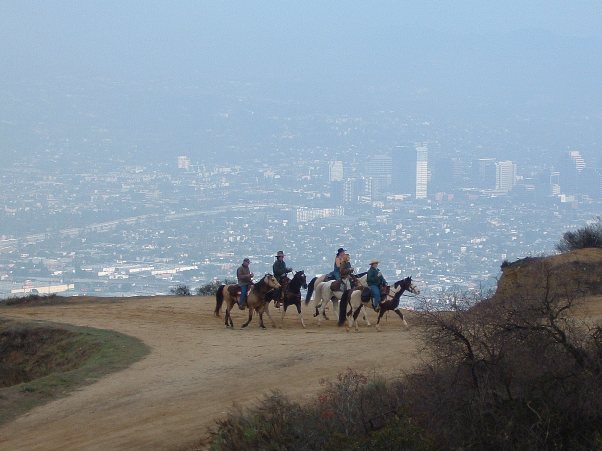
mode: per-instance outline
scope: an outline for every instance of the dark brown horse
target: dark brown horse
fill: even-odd
[[[216,305],[214,313],[215,317],[220,317],[220,312],[224,299],[226,302],[226,306],[225,323],[226,327],[234,327],[230,313],[232,307],[238,303],[241,293],[241,287],[237,284],[223,284],[218,287],[216,294]]]
[[[290,305],[295,305],[303,328],[305,328],[304,320],[301,309],[301,288],[307,289],[306,275],[305,275],[304,271],[297,271],[293,277],[285,287],[281,288],[284,292],[281,298],[277,290],[267,293],[267,302],[274,299],[275,303],[281,299],[282,299],[282,304],[280,307],[282,313],[281,320],[281,328],[284,321],[284,317],[287,309]]]
[[[249,288],[249,292],[247,296],[246,302],[249,313],[248,321],[241,326],[244,328],[252,321],[253,311],[256,311],[259,315],[261,328],[265,329],[265,326],[263,322],[263,313],[266,312],[271,321],[274,328],[276,325],[271,316],[268,308],[269,302],[267,294],[272,290],[280,288],[280,284],[272,274],[265,274],[259,281]]]

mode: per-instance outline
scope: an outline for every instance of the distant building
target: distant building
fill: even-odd
[[[177,159],[177,165],[178,169],[190,170],[191,162],[188,156],[178,156]]]
[[[516,164],[511,161],[500,161],[495,164],[496,172],[496,180],[495,187],[496,191],[509,192],[512,190],[516,183],[517,175],[517,171]]]
[[[495,188],[497,177],[496,160],[493,158],[482,158],[477,160],[473,163],[474,185],[477,188],[486,190]]]
[[[388,191],[391,185],[392,169],[392,158],[388,155],[384,155],[374,155],[367,158],[365,175],[372,179],[372,197],[383,197]]]
[[[339,160],[340,161],[333,161],[329,162],[329,182],[340,182],[343,180],[344,172],[343,166],[343,162]]]
[[[586,166],[585,161],[579,151],[573,150],[563,154],[560,161],[558,170],[560,178],[560,189],[563,194],[578,194],[583,192],[582,186],[582,174]]]
[[[428,149],[425,143],[416,147],[416,182],[415,195],[416,199],[426,199],[428,192]]]

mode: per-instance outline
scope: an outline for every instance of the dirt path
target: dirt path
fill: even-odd
[[[410,332],[402,330],[400,320],[392,314],[381,326],[382,332],[364,326],[360,333],[345,333],[331,319],[318,328],[309,311],[305,312],[307,330],[302,329],[295,315],[288,313],[283,329],[260,330],[256,318],[246,330],[239,329],[247,312],[234,311],[235,330],[224,329],[223,320],[213,317],[214,299],[194,296],[140,298],[115,301],[87,301],[58,306],[23,307],[3,309],[0,314],[7,317],[45,320],[114,330],[139,338],[151,347],[151,354],[127,369],[110,375],[63,398],[37,408],[0,428],[0,449],[18,450],[85,449],[111,450],[118,449],[183,449],[206,435],[207,428],[235,402],[243,405],[252,402],[271,389],[278,389],[297,400],[309,399],[320,387],[320,378],[332,378],[347,368],[393,376],[399,375],[400,370],[409,369],[416,361],[416,344]]]

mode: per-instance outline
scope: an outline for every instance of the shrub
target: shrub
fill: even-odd
[[[321,381],[324,388],[315,401],[303,406],[288,399],[278,392],[274,392],[266,397],[256,406],[246,409],[235,408],[224,420],[218,421],[217,430],[213,432],[211,448],[215,450],[263,449],[309,450],[320,449],[330,450],[349,449],[409,449],[424,450],[431,449],[421,430],[402,414],[401,403],[402,390],[400,384],[387,384],[380,378],[369,379],[365,376],[352,370],[348,370],[338,376],[335,382]]]
[[[570,313],[579,300],[571,295],[579,291],[567,282],[564,290],[550,289],[550,280],[557,276],[542,266],[541,279],[548,288],[531,293],[518,286],[508,298],[487,300],[448,312],[439,312],[426,309],[423,320],[425,327],[418,331],[425,344],[427,362],[405,381],[408,407],[423,429],[429,430],[435,437],[437,447],[452,449],[600,449],[602,424],[602,326],[577,322]]]
[[[195,291],[196,295],[203,296],[212,296],[216,294],[217,290],[221,284],[234,284],[237,282],[226,278],[223,282],[216,280],[199,287]]]
[[[562,253],[584,248],[602,248],[602,217],[597,217],[595,222],[575,231],[569,231],[565,232],[561,241],[556,246],[557,250]]]
[[[177,296],[190,296],[191,294],[190,288],[186,285],[182,284],[170,289],[170,293]]]

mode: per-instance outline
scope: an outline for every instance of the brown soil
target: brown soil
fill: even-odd
[[[4,307],[0,312],[3,317],[43,320],[114,330],[139,338],[151,348],[150,354],[127,369],[110,375],[67,396],[37,408],[0,427],[0,449],[61,449],[180,449],[189,447],[206,437],[208,428],[235,403],[241,405],[252,403],[270,390],[277,389],[298,401],[309,400],[321,388],[320,379],[332,379],[347,368],[395,378],[418,362],[418,345],[411,332],[402,328],[399,318],[390,313],[381,323],[381,333],[362,324],[360,331],[347,333],[330,320],[318,327],[308,308],[304,314],[308,328],[302,329],[296,315],[289,310],[282,328],[271,328],[267,320],[268,330],[260,330],[256,318],[246,330],[239,329],[247,314],[237,309],[233,314],[236,330],[225,329],[222,319],[213,317],[214,299],[207,297],[177,297],[169,296],[118,300],[74,298],[60,305]],[[279,316],[271,309],[277,324],[281,324]],[[369,317],[376,320],[374,312]]]

